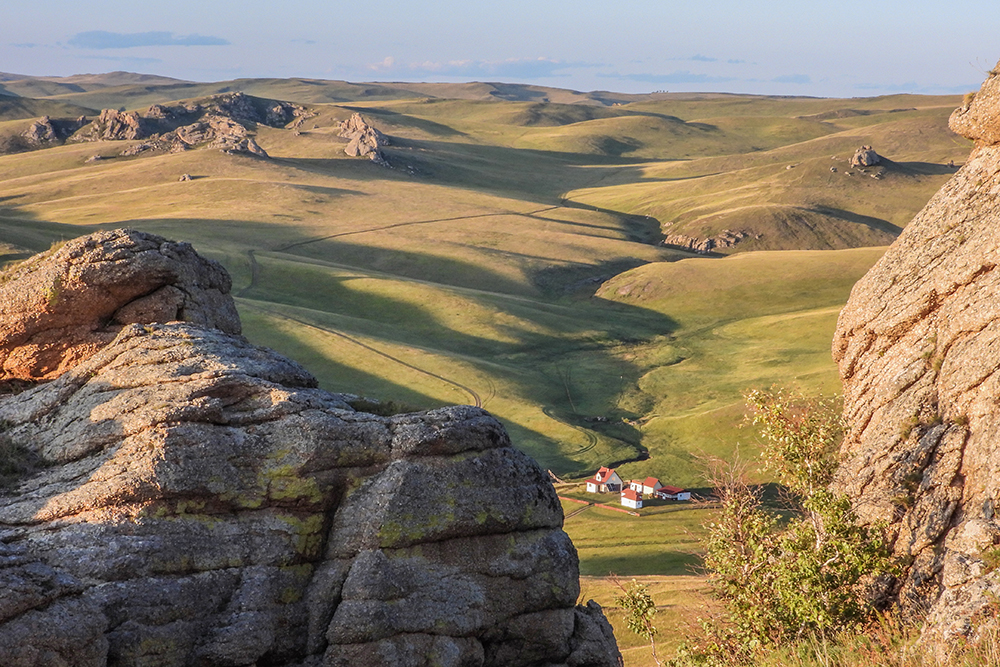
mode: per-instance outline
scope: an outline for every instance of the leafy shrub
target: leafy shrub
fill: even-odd
[[[791,519],[785,520],[763,505],[760,487],[749,485],[745,470],[738,466],[721,467],[715,479],[722,506],[716,521],[710,524],[705,563],[715,594],[725,604],[721,619],[703,625],[706,637],[686,654],[688,662],[751,663],[763,648],[786,645],[809,637],[826,639],[873,621],[879,612],[873,601],[877,584],[896,572],[880,527],[861,526],[847,498],[827,490],[836,468],[836,453],[842,433],[837,402],[827,399],[808,399],[779,390],[749,392],[747,398],[753,421],[763,434],[762,467],[773,472],[790,491]]]
[[[658,665],[662,664],[656,652],[655,637],[658,633],[658,629],[653,625],[653,620],[656,614],[656,607],[646,585],[640,583],[633,579],[627,584],[623,584],[617,577],[612,576],[613,583],[618,587],[620,592],[615,596],[615,603],[623,609],[626,626],[633,632],[650,642],[651,651],[654,662]]]

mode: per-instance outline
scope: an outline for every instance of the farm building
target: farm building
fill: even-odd
[[[639,509],[643,507],[642,493],[631,488],[624,490],[621,494],[621,505],[635,509]]]
[[[623,486],[623,481],[614,470],[605,467],[601,467],[594,477],[586,480],[586,488],[588,493],[616,493],[621,491]]]
[[[667,500],[690,501],[691,499],[691,493],[678,487],[668,486],[662,486],[656,493],[656,497]]]
[[[648,477],[644,480],[630,480],[629,485],[630,488],[647,496],[655,495],[664,486],[657,478]]]

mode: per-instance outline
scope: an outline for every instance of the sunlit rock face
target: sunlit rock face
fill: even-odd
[[[1000,542],[1000,326],[1000,164],[1000,77],[992,73],[974,100],[951,115],[951,129],[976,142],[969,160],[905,229],[878,264],[856,285],[839,321],[833,347],[843,380],[848,431],[843,450],[845,460],[835,485],[852,496],[856,508],[865,521],[885,523],[905,567],[892,593],[908,613],[926,616],[925,638],[942,645],[955,636],[976,634],[983,612],[1000,591],[1000,580],[991,563]]]
[[[84,354],[64,345],[69,361],[54,361],[30,378],[55,378],[0,399],[0,449],[18,463],[0,499],[0,664],[11,667],[132,665],[293,666],[550,665],[610,667],[620,658],[610,627],[596,604],[577,606],[579,561],[562,527],[562,510],[547,476],[530,458],[513,448],[501,424],[481,409],[466,406],[386,417],[355,411],[348,396],[323,392],[304,368],[231,332],[239,327],[221,268],[167,242],[122,232],[75,241],[85,254],[104,244],[121,275],[134,275],[133,258],[150,252],[162,276],[199,276],[146,281],[144,290],[115,293],[95,320],[90,309],[60,310],[84,299],[87,273],[74,274],[77,250],[26,263],[36,269],[15,274],[4,289],[39,275],[66,275],[67,297],[41,310],[61,331],[94,328],[102,337]],[[146,307],[148,300],[168,287],[183,293],[178,306]],[[116,318],[124,309],[139,316]]]

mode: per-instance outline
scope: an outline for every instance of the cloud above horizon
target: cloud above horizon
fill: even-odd
[[[793,74],[789,75],[783,75],[774,78],[770,80],[777,83],[806,84],[810,84],[812,81],[810,76],[803,74]]]
[[[567,76],[565,69],[597,66],[580,63],[571,63],[544,58],[514,58],[497,61],[475,60],[456,60],[444,62],[427,61],[404,64],[398,63],[393,57],[386,57],[383,61],[369,65],[369,69],[381,73],[390,73],[395,75],[422,76],[430,75],[442,77],[475,78],[489,77],[531,79]]]
[[[219,37],[198,35],[197,34],[178,36],[173,33],[167,32],[119,33],[103,31],[88,31],[75,34],[67,41],[70,45],[87,49],[118,49],[153,46],[211,46],[230,45],[229,41]]]
[[[644,83],[666,84],[693,83],[711,83],[730,82],[740,80],[735,77],[717,76],[693,73],[686,70],[682,70],[666,74],[602,74],[598,76],[621,79]]]

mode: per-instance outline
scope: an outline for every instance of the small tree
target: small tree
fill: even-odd
[[[653,625],[653,620],[656,614],[656,608],[646,585],[640,583],[633,579],[627,584],[623,584],[617,576],[612,575],[611,579],[621,592],[615,596],[615,602],[623,609],[626,626],[633,632],[649,641],[653,658],[657,665],[662,664],[656,653],[655,637],[658,632],[657,628]]]
[[[717,520],[708,526],[710,535],[705,561],[711,583],[726,607],[724,627],[711,627],[711,650],[740,659],[749,659],[757,649],[810,635],[827,636],[873,619],[876,610],[871,601],[872,584],[895,571],[880,527],[861,526],[847,498],[827,490],[836,468],[836,452],[842,432],[837,402],[827,399],[808,399],[779,390],[749,392],[747,399],[755,426],[759,426],[763,437],[762,462],[791,492],[792,518],[786,522],[763,506],[761,489],[750,485],[742,467],[719,467],[714,477],[722,505]]]

